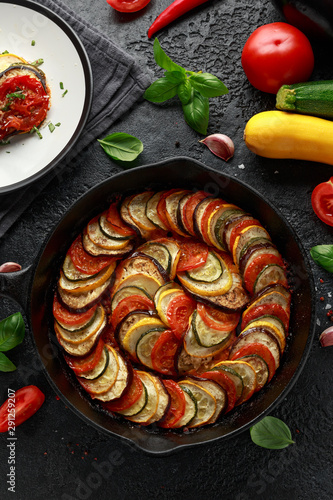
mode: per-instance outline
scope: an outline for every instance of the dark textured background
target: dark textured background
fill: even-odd
[[[296,444],[282,451],[265,450],[252,444],[248,430],[229,441],[204,445],[160,458],[154,458],[92,428],[71,412],[55,394],[42,372],[36,369],[32,359],[35,353],[28,326],[24,343],[9,354],[19,370],[10,374],[0,374],[0,390],[1,402],[6,396],[8,387],[15,388],[34,383],[46,393],[46,400],[41,410],[17,430],[16,463],[17,478],[15,495],[6,490],[7,458],[6,438],[1,435],[0,460],[0,498],[63,500],[67,499],[150,500],[179,498],[183,500],[209,499],[244,500],[251,499],[292,500],[329,499],[333,496],[332,473],[332,348],[321,348],[318,339],[320,332],[332,323],[325,314],[332,304],[332,276],[311,263],[316,287],[317,323],[315,338],[307,364],[294,388],[272,414],[282,419],[289,425]],[[178,155],[190,156],[246,182],[268,197],[292,225],[307,251],[315,244],[332,243],[332,229],[321,223],[313,213],[310,200],[312,189],[332,175],[332,167],[307,162],[268,160],[257,157],[248,151],[242,139],[245,123],[253,114],[274,107],[274,98],[251,87],[242,71],[240,59],[243,45],[252,31],[260,25],[282,19],[267,0],[213,0],[157,34],[162,47],[177,62],[189,69],[209,71],[220,77],[230,90],[227,96],[210,100],[209,133],[220,132],[228,134],[235,141],[235,156],[226,164],[198,142],[199,136],[185,124],[180,107],[176,102],[159,106],[141,101],[125,116],[111,127],[107,132],[126,132],[141,138],[145,148],[135,164],[140,165]],[[75,200],[90,187],[120,171],[120,167],[106,156],[96,141],[64,170],[48,190],[42,193],[0,242],[1,261],[17,261],[24,267],[33,262],[49,232]],[[159,12],[169,4],[170,0],[153,0],[142,12],[128,16],[114,12],[104,0],[89,2],[71,0],[70,6],[136,58],[157,77],[162,75],[153,61],[152,44],[146,37],[147,29]],[[316,65],[313,79],[333,78],[331,47],[315,46]],[[0,298],[0,319],[21,309],[13,301]]]

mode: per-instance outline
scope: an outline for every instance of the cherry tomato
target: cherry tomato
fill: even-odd
[[[278,255],[267,253],[257,256],[246,268],[244,274],[244,283],[247,290],[251,293],[253,292],[253,288],[257,277],[260,272],[266,265],[275,264],[280,265],[282,268],[284,265],[282,258]]]
[[[124,317],[131,312],[137,310],[142,310],[146,311],[150,310],[154,310],[154,305],[153,301],[146,297],[139,295],[132,295],[122,299],[117,305],[114,310],[111,317],[111,322],[114,329]]]
[[[128,226],[121,218],[118,209],[118,204],[117,202],[113,202],[110,206],[107,211],[106,218],[115,231],[124,236],[135,236],[136,234],[135,230]]]
[[[198,313],[203,322],[210,328],[221,331],[230,331],[236,328],[240,317],[240,313],[227,313],[217,309],[211,306],[198,303],[197,308]]]
[[[164,418],[158,425],[164,428],[170,428],[174,427],[177,422],[181,419],[185,412],[186,407],[186,403],[185,396],[183,391],[178,384],[178,383],[172,380],[163,380],[163,383],[167,390],[170,396],[171,401],[170,406]]]
[[[39,388],[33,385],[30,385],[22,388],[16,391],[14,396],[12,396],[5,401],[0,408],[0,432],[7,432],[9,427],[15,428],[36,413],[37,411],[42,405],[45,399],[45,395],[41,392]]]
[[[191,298],[185,294],[183,295],[178,295],[171,299],[168,305],[166,313],[168,324],[177,337],[177,338],[181,338],[185,331],[188,329],[189,319],[193,312],[196,306],[196,302]]]
[[[88,274],[95,274],[97,273],[112,263],[115,257],[100,256],[100,257],[93,256],[87,253],[84,248],[82,242],[82,236],[79,234],[72,244],[69,250],[69,254],[72,260],[73,264],[80,272]]]
[[[286,23],[280,22],[276,22],[261,26],[254,31],[247,40],[243,49],[241,60],[244,71],[248,79],[253,86],[262,91],[275,94],[283,84],[289,84],[307,81],[312,73],[314,65],[314,54],[310,43],[307,37],[298,29]]]
[[[181,272],[192,269],[196,268],[202,265],[206,262],[208,255],[208,248],[206,244],[199,242],[191,240],[183,240],[181,243],[181,254],[180,259],[177,266],[177,272]]]
[[[53,314],[55,318],[59,323],[68,325],[73,326],[78,326],[82,325],[88,322],[93,316],[98,305],[96,304],[86,311],[82,313],[71,312],[67,309],[60,303],[57,296],[55,293],[53,303]]]
[[[82,357],[77,357],[66,355],[64,357],[69,367],[78,375],[89,371],[95,368],[100,360],[103,350],[104,346],[104,342],[101,338],[91,353],[86,356]]]
[[[129,13],[138,11],[144,8],[150,1],[151,0],[107,0],[107,3],[116,10],[120,12],[122,12]]]
[[[244,356],[251,354],[256,354],[263,358],[266,363],[268,367],[269,372],[269,376],[268,381],[271,380],[275,372],[275,361],[273,356],[271,352],[268,347],[262,344],[258,343],[251,343],[241,348],[236,352],[235,352],[231,358],[231,360],[235,360]]]
[[[312,206],[314,211],[319,218],[325,223],[333,227],[333,176],[329,180],[329,181],[321,183],[315,187],[312,193],[311,200]]]
[[[275,316],[281,320],[284,326],[286,332],[288,332],[289,326],[289,315],[283,308],[280,304],[274,303],[266,303],[250,308],[244,312],[241,325],[241,330],[243,330],[249,322],[260,317],[264,315],[271,315]]]
[[[114,412],[121,411],[125,410],[129,408],[137,402],[141,396],[143,391],[143,384],[140,378],[135,370],[133,370],[133,376],[132,381],[125,393],[118,399],[116,400],[104,403],[103,406],[108,410]]]
[[[162,332],[158,339],[155,343],[152,349],[151,354],[152,365],[154,369],[160,373],[163,373],[167,375],[175,375],[175,359],[179,346],[179,340],[174,333],[170,330],[166,330]]]

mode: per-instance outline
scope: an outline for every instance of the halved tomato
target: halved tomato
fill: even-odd
[[[147,297],[140,295],[132,295],[122,299],[117,305],[112,314],[111,319],[111,323],[114,329],[124,317],[132,311],[141,310],[147,311],[156,309],[155,308],[153,301]]]
[[[177,272],[181,272],[199,267],[205,263],[207,259],[208,255],[208,248],[206,244],[197,241],[191,240],[181,240],[181,254],[180,259],[177,266]]]
[[[249,310],[244,311],[241,326],[241,330],[243,330],[249,322],[260,317],[264,315],[271,315],[276,317],[280,319],[285,327],[285,331],[288,332],[289,326],[289,316],[285,309],[281,305],[277,303],[266,303],[259,305],[249,309]]]
[[[234,382],[224,371],[220,370],[214,370],[214,367],[212,370],[202,373],[200,373],[200,377],[206,378],[210,380],[213,380],[219,384],[226,391],[228,399],[227,407],[226,408],[225,413],[227,413],[233,409],[235,405],[237,400],[237,396],[236,387]]]
[[[155,343],[152,349],[151,354],[152,366],[157,372],[169,375],[176,375],[175,366],[175,359],[179,346],[180,341],[176,336],[171,330],[164,330],[159,337]]]
[[[103,350],[104,346],[104,342],[101,338],[93,350],[88,356],[82,357],[77,357],[66,355],[64,357],[69,367],[73,370],[75,374],[80,375],[84,373],[94,369],[97,365],[102,355]]]
[[[240,313],[227,313],[211,306],[198,303],[197,308],[199,314],[201,318],[208,327],[216,330],[225,331],[230,331],[235,329],[239,321],[240,317]]]
[[[311,200],[312,206],[314,211],[319,218],[325,223],[333,227],[333,176],[329,180],[329,181],[321,183],[315,187],[312,193]]]
[[[72,260],[73,265],[80,271],[87,274],[95,274],[97,273],[109,265],[114,261],[114,257],[100,256],[93,256],[87,253],[83,246],[81,233],[73,242],[68,252]]]
[[[103,403],[103,407],[112,412],[116,412],[125,410],[129,408],[137,402],[141,396],[144,390],[142,382],[135,369],[133,372],[132,381],[123,395],[117,400],[112,401]]]
[[[167,308],[166,315],[168,321],[168,325],[178,338],[180,339],[187,329],[189,324],[189,319],[195,309],[196,305],[196,301],[187,295],[183,294],[184,295],[178,295],[171,299],[169,303]]]
[[[185,412],[186,404],[184,392],[180,387],[176,381],[170,380],[163,380],[163,383],[167,390],[170,396],[170,405],[168,410],[164,418],[158,425],[164,428],[173,428],[177,422],[181,419]]]
[[[243,278],[246,289],[251,293],[253,292],[253,288],[257,277],[260,272],[266,265],[275,264],[279,265],[284,268],[284,263],[282,257],[279,255],[272,254],[268,252],[259,255],[246,267]]]
[[[97,307],[97,304],[93,305],[91,308],[84,312],[80,313],[71,312],[60,303],[57,296],[55,292],[53,303],[53,312],[54,318],[62,324],[66,324],[70,326],[76,326],[80,327],[80,325],[86,324],[93,316]]]

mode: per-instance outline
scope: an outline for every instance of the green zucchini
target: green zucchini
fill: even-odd
[[[289,85],[283,85],[279,90],[276,97],[276,108],[287,111],[292,111],[297,113],[318,116],[330,119],[333,119],[333,80],[327,81],[320,81],[300,83]]]

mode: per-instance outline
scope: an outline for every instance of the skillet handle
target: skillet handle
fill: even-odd
[[[0,273],[0,296],[5,296],[10,298],[14,300],[22,307],[24,311],[27,311],[29,302],[29,295],[30,281],[32,277],[32,265],[15,272],[10,272]]]

